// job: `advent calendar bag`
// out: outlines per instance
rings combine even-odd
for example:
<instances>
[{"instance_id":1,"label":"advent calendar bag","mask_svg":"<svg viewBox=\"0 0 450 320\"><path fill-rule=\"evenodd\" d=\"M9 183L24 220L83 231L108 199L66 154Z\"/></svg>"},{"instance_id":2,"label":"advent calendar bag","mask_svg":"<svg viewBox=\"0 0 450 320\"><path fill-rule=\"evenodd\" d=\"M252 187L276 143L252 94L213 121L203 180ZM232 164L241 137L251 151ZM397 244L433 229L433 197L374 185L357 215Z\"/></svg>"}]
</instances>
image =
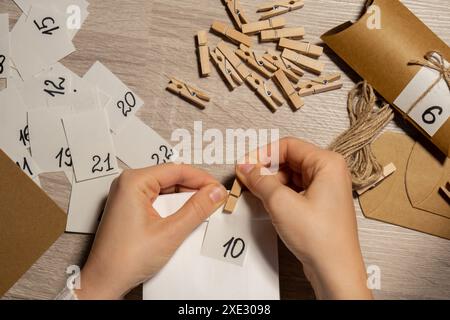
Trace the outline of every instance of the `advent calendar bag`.
<instances>
[{"instance_id":1,"label":"advent calendar bag","mask_svg":"<svg viewBox=\"0 0 450 320\"><path fill-rule=\"evenodd\" d=\"M450 157L450 111L449 72L450 48L398 0L375 0L364 15L355 23L347 22L325 33L321 38L340 57L348 64L380 94L385 100L396 108L407 121L411 123L426 137L446 155Z\"/></svg>"}]
</instances>

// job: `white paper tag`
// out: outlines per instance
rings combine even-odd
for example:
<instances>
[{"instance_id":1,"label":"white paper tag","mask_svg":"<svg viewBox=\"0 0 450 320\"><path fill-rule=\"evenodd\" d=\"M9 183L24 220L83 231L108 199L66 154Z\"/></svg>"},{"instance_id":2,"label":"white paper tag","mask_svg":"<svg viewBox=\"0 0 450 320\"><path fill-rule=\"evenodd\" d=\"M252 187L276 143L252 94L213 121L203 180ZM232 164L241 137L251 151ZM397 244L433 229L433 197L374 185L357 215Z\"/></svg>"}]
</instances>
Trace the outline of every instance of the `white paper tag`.
<instances>
[{"instance_id":1,"label":"white paper tag","mask_svg":"<svg viewBox=\"0 0 450 320\"><path fill-rule=\"evenodd\" d=\"M32 157L27 149L17 150L12 150L4 149L4 151L17 166L26 174L32 179L35 180L40 173L40 169Z\"/></svg>"},{"instance_id":2,"label":"white paper tag","mask_svg":"<svg viewBox=\"0 0 450 320\"><path fill-rule=\"evenodd\" d=\"M0 78L8 78L10 70L10 43L9 22L9 14L0 14Z\"/></svg>"},{"instance_id":3,"label":"white paper tag","mask_svg":"<svg viewBox=\"0 0 450 320\"><path fill-rule=\"evenodd\" d=\"M429 135L432 137L450 117L450 91L445 81L441 80L408 114L411 119ZM438 71L423 66L393 103L404 112L408 112L411 107L420 97L438 79L440 75Z\"/></svg>"},{"instance_id":4,"label":"white paper tag","mask_svg":"<svg viewBox=\"0 0 450 320\"><path fill-rule=\"evenodd\" d=\"M66 232L87 233L95 233L112 183L114 179L118 177L118 173L113 175L76 183L75 178L72 182L72 188L69 206L67 223L66 228Z\"/></svg>"},{"instance_id":5,"label":"white paper tag","mask_svg":"<svg viewBox=\"0 0 450 320\"><path fill-rule=\"evenodd\" d=\"M139 119L133 115L118 134L113 134L113 139L118 158L131 168L134 169L170 162L173 155L172 147L165 140L151 128Z\"/></svg>"},{"instance_id":6,"label":"white paper tag","mask_svg":"<svg viewBox=\"0 0 450 320\"><path fill-rule=\"evenodd\" d=\"M72 159L65 135L61 118L63 114L71 114L71 107L52 107L54 108L34 109L28 111L28 123L29 127L31 151L34 159L38 164L42 172L52 172L72 170Z\"/></svg>"},{"instance_id":7,"label":"white paper tag","mask_svg":"<svg viewBox=\"0 0 450 320\"><path fill-rule=\"evenodd\" d=\"M257 299L268 300L276 300L280 298L279 286L277 236L270 220L266 220L260 219L246 225L252 229L249 233L248 248L244 265L240 266L232 263L225 263L217 259L211 259L200 254L200 249L204 240L207 223L203 223L187 238L160 272L143 285L143 299L148 300L160 299L165 300L181 300L185 299L196 300L236 299L241 300ZM170 215L180 208L189 198L191 194L182 193L178 194L165 195L158 197L153 206L162 217ZM251 209L245 213L248 220L252 220L254 216L263 217L268 215L258 212L262 206L244 203L253 196L243 197L242 207ZM250 202L257 205L257 199ZM214 214L222 214L220 209Z\"/></svg>"},{"instance_id":8,"label":"white paper tag","mask_svg":"<svg viewBox=\"0 0 450 320\"><path fill-rule=\"evenodd\" d=\"M127 120L133 116L143 104L143 101L133 92L119 79L108 69L104 65L97 61L88 71L83 78L95 85L103 92L110 96L110 100L105 107L108 113L110 123L112 131L118 133Z\"/></svg>"},{"instance_id":9,"label":"white paper tag","mask_svg":"<svg viewBox=\"0 0 450 320\"><path fill-rule=\"evenodd\" d=\"M29 132L27 122L27 109L20 96L18 91L12 86L0 91L0 148L18 152L22 149L29 147Z\"/></svg>"},{"instance_id":10,"label":"white paper tag","mask_svg":"<svg viewBox=\"0 0 450 320\"><path fill-rule=\"evenodd\" d=\"M76 114L67 116L63 116L63 123L66 136L71 153L76 181L78 182L86 180L110 175L118 173L118 166L114 148L109 128L108 120L105 111L100 109L83 112Z\"/></svg>"}]
</instances>

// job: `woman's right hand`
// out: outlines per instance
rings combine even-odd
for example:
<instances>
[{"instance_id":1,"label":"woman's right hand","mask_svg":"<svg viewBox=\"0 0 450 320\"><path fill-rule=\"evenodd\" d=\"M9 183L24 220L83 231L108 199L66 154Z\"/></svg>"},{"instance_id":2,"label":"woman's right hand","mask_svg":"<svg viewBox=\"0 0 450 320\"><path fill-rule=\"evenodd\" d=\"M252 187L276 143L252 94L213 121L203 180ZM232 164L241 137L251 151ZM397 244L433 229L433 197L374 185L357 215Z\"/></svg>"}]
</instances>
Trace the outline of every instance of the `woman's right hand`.
<instances>
[{"instance_id":1,"label":"woman's right hand","mask_svg":"<svg viewBox=\"0 0 450 320\"><path fill-rule=\"evenodd\" d=\"M356 217L353 203L351 178L345 160L336 153L327 151L296 138L286 138L279 141L279 154L280 170L276 175L270 174L263 164L243 164L237 166L236 173L241 182L256 196L260 199L271 216L273 224L284 243L303 264L305 273L312 285L318 298L325 299L371 299L372 295L367 286L367 276L358 239Z\"/></svg>"}]
</instances>

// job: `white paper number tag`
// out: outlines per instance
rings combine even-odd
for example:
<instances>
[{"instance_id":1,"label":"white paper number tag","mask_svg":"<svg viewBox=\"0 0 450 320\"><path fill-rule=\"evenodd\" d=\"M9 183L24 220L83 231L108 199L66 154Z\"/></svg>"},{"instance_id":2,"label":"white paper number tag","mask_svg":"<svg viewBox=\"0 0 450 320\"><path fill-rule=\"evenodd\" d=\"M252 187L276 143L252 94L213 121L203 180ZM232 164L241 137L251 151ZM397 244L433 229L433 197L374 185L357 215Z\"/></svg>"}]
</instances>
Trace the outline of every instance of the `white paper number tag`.
<instances>
[{"instance_id":1,"label":"white paper number tag","mask_svg":"<svg viewBox=\"0 0 450 320\"><path fill-rule=\"evenodd\" d=\"M151 128L135 116L133 116L125 125L118 134L113 134L113 139L118 158L131 168L134 169L170 162L172 160L173 152L171 146L158 134Z\"/></svg>"},{"instance_id":2,"label":"white paper number tag","mask_svg":"<svg viewBox=\"0 0 450 320\"><path fill-rule=\"evenodd\" d=\"M450 117L450 92L448 86L444 80L441 80L408 114L410 118L430 136L432 137ZM411 107L428 88L439 78L440 74L435 70L423 66L394 102L403 112L407 112Z\"/></svg>"},{"instance_id":3,"label":"white paper number tag","mask_svg":"<svg viewBox=\"0 0 450 320\"><path fill-rule=\"evenodd\" d=\"M110 123L112 131L118 133L127 120L131 118L143 104L143 101L133 92L119 79L108 69L104 65L97 61L88 71L83 78L99 88L103 92L110 96L110 100L105 107L108 113Z\"/></svg>"},{"instance_id":4,"label":"white paper number tag","mask_svg":"<svg viewBox=\"0 0 450 320\"><path fill-rule=\"evenodd\" d=\"M0 14L0 78L8 78L9 74L10 66L9 58L10 54L10 44L9 21L9 14Z\"/></svg>"},{"instance_id":5,"label":"white paper number tag","mask_svg":"<svg viewBox=\"0 0 450 320\"><path fill-rule=\"evenodd\" d=\"M118 173L118 167L114 148L109 128L108 120L104 110L98 109L67 116L63 116L63 123L68 143L71 153L76 181L78 182L114 174Z\"/></svg>"}]
</instances>

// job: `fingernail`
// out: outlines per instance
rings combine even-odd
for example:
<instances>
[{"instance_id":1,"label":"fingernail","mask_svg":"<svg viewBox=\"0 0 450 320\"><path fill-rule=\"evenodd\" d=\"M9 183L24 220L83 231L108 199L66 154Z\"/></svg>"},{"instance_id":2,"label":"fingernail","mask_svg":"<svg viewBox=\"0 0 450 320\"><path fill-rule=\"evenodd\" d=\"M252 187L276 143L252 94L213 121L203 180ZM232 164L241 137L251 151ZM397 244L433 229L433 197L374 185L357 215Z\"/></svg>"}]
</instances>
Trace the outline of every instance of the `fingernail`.
<instances>
[{"instance_id":1,"label":"fingernail","mask_svg":"<svg viewBox=\"0 0 450 320\"><path fill-rule=\"evenodd\" d=\"M242 165L238 165L238 170L245 174L248 174L255 166L255 164L240 164Z\"/></svg>"},{"instance_id":2,"label":"fingernail","mask_svg":"<svg viewBox=\"0 0 450 320\"><path fill-rule=\"evenodd\" d=\"M210 192L209 196L213 202L217 203L222 201L226 196L227 193L226 192L225 188L221 186L217 186Z\"/></svg>"}]
</instances>

